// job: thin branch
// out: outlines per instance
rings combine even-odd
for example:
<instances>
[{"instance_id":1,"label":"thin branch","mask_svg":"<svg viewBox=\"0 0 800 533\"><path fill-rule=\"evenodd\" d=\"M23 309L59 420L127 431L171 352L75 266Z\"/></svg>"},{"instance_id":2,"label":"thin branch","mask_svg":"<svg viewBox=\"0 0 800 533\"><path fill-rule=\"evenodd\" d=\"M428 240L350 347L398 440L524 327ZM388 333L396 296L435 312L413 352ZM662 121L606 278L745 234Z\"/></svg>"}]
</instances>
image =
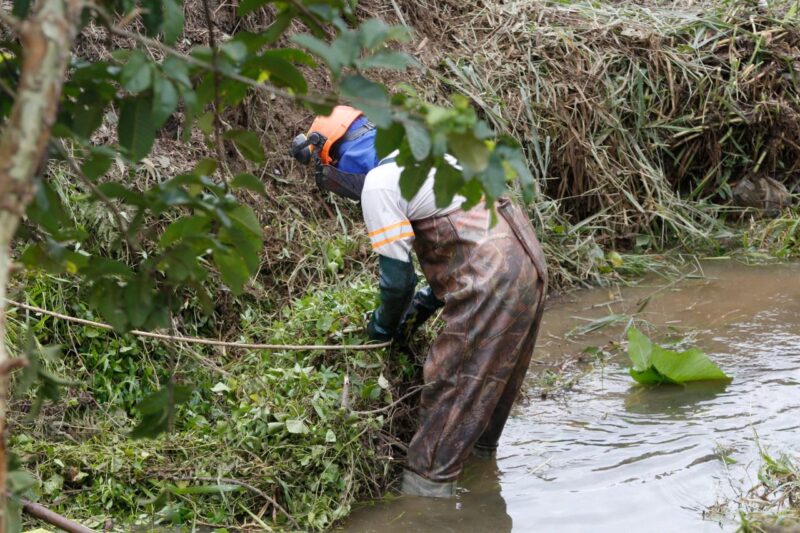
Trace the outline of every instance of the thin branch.
<instances>
[{"instance_id":1,"label":"thin branch","mask_svg":"<svg viewBox=\"0 0 800 533\"><path fill-rule=\"evenodd\" d=\"M391 0L391 3L402 25L408 27L407 23L400 7L397 3L396 0Z\"/></svg>"},{"instance_id":2,"label":"thin branch","mask_svg":"<svg viewBox=\"0 0 800 533\"><path fill-rule=\"evenodd\" d=\"M189 343L231 348L235 348L259 350L287 350L310 351L315 350L328 351L371 350L385 348L391 345L393 341L353 345L309 345L249 343L222 341L214 339L176 335L170 335L138 330L131 330L126 332L134 336L158 339L168 341ZM106 330L114 330L114 327L106 323L84 319L26 304L5 298L2 299L7 305L53 317L70 322Z\"/></svg>"},{"instance_id":3,"label":"thin branch","mask_svg":"<svg viewBox=\"0 0 800 533\"><path fill-rule=\"evenodd\" d=\"M326 35L330 37L330 34L327 29L325 25L325 21L321 19L318 15L309 10L308 7L301 2L297 0L291 0L291 4L296 8L304 15L315 22L315 23L325 30Z\"/></svg>"},{"instance_id":4,"label":"thin branch","mask_svg":"<svg viewBox=\"0 0 800 533\"><path fill-rule=\"evenodd\" d=\"M221 77L218 65L219 52L216 41L215 32L215 25L208 0L202 0L208 33L208 44L212 54L213 84L214 97L213 104L213 121L215 146L218 159L223 168L222 176L224 185L226 190L228 189L228 180L231 173L229 168L227 162L222 134L222 124L220 116L220 85Z\"/></svg>"},{"instance_id":5,"label":"thin branch","mask_svg":"<svg viewBox=\"0 0 800 533\"><path fill-rule=\"evenodd\" d=\"M95 533L94 530L82 525L54 512L40 504L21 498L19 498L24 511L31 516L47 523L69 533Z\"/></svg>"}]
</instances>

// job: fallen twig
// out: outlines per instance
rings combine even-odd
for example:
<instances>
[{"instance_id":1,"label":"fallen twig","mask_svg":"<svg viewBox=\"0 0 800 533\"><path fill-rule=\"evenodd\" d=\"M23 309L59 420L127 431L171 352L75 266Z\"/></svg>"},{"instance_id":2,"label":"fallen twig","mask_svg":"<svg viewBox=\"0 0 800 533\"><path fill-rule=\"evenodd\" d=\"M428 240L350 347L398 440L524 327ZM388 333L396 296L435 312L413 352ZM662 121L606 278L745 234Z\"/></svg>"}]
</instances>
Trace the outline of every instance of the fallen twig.
<instances>
[{"instance_id":1,"label":"fallen twig","mask_svg":"<svg viewBox=\"0 0 800 533\"><path fill-rule=\"evenodd\" d=\"M95 533L95 531L89 528L71 520L47 508L40 504L32 502L28 500L20 498L24 512L31 516L63 530L69 533Z\"/></svg>"}]
</instances>

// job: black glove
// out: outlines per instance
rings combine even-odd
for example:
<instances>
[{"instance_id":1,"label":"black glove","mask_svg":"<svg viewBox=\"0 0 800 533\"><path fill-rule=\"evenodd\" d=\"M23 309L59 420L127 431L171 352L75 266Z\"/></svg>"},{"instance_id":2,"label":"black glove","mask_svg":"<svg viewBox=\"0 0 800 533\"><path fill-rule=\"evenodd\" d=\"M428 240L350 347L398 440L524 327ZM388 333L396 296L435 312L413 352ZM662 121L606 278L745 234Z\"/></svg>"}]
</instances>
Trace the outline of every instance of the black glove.
<instances>
[{"instance_id":1,"label":"black glove","mask_svg":"<svg viewBox=\"0 0 800 533\"><path fill-rule=\"evenodd\" d=\"M403 345L407 344L411 337L419 328L426 321L440 308L445 304L435 296L429 286L422 289L415 294L410 304L404 313L396 330L394 337L395 341Z\"/></svg>"}]
</instances>

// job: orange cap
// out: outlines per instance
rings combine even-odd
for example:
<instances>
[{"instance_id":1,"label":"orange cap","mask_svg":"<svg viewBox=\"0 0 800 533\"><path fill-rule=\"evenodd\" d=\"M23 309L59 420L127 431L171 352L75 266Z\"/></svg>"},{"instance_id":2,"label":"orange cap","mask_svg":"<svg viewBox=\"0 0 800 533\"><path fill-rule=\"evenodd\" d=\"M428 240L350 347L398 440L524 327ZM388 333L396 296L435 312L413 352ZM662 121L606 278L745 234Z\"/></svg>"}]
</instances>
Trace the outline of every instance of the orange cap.
<instances>
[{"instance_id":1,"label":"orange cap","mask_svg":"<svg viewBox=\"0 0 800 533\"><path fill-rule=\"evenodd\" d=\"M331 164L332 160L330 153L331 149L336 142L344 136L353 122L363 114L361 111L349 106L340 105L335 107L329 116L317 116L312 124L307 136L310 136L314 131L326 137L326 141L320 150L319 157L321 162L326 165Z\"/></svg>"}]
</instances>

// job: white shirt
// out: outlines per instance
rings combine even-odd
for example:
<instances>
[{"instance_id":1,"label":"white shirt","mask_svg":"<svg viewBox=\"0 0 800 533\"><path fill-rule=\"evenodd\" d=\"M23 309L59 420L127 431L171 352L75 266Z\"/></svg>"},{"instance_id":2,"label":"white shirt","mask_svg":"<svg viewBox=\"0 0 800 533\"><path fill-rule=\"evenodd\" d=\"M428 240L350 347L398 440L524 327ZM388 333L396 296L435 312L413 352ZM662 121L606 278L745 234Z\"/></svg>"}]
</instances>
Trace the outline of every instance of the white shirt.
<instances>
[{"instance_id":1,"label":"white shirt","mask_svg":"<svg viewBox=\"0 0 800 533\"><path fill-rule=\"evenodd\" d=\"M426 180L413 198L408 202L402 197L399 184L402 169L394 162L387 162L373 169L367 174L361 197L361 202L364 219L373 249L379 254L406 262L411 261L409 256L414 240L414 234L411 222L434 216L447 214L459 208L465 200L464 196L456 195L448 206L441 208L436 208L433 188L435 169L431 170ZM448 162L455 165L455 160L447 156Z\"/></svg>"}]
</instances>

